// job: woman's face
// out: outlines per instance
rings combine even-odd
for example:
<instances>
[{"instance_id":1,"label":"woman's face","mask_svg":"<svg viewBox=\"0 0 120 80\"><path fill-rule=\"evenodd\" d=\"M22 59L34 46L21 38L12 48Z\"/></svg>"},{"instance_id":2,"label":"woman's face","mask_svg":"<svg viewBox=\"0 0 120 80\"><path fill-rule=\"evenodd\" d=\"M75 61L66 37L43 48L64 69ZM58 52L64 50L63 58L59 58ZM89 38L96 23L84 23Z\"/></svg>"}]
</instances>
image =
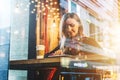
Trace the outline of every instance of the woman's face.
<instances>
[{"instance_id":1,"label":"woman's face","mask_svg":"<svg viewBox=\"0 0 120 80\"><path fill-rule=\"evenodd\" d=\"M71 38L75 37L78 33L79 25L79 24L76 20L72 18L68 18L65 22L65 30L66 32L65 33Z\"/></svg>"}]
</instances>

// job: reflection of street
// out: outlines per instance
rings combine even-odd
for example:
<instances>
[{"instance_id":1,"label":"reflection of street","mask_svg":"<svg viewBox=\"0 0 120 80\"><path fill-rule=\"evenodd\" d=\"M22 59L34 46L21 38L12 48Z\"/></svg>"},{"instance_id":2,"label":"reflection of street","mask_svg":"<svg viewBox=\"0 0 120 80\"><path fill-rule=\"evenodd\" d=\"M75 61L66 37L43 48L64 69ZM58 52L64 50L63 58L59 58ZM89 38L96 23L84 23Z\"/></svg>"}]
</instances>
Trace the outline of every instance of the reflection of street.
<instances>
[{"instance_id":1,"label":"reflection of street","mask_svg":"<svg viewBox=\"0 0 120 80\"><path fill-rule=\"evenodd\" d=\"M2 75L3 75L4 73L4 78L3 76L1 76L0 76L0 80L1 78L2 80L4 80L2 79L7 80L7 78L8 72L7 74L8 70L8 64L9 60L8 62L9 58L10 44L10 27L0 27L0 62L1 60L0 69L0 74L2 73Z\"/></svg>"},{"instance_id":2,"label":"reflection of street","mask_svg":"<svg viewBox=\"0 0 120 80\"><path fill-rule=\"evenodd\" d=\"M0 28L0 45L9 44L10 40L10 27L5 27L7 28Z\"/></svg>"}]
</instances>

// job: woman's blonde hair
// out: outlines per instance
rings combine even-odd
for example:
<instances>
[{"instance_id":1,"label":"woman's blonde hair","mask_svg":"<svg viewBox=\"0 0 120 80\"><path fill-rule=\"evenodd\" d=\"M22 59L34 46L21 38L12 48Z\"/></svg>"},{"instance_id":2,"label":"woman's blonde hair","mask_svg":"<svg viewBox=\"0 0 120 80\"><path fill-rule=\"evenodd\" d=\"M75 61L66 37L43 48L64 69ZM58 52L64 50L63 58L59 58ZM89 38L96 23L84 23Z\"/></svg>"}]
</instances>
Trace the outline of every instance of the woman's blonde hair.
<instances>
[{"instance_id":1,"label":"woman's blonde hair","mask_svg":"<svg viewBox=\"0 0 120 80\"><path fill-rule=\"evenodd\" d=\"M65 38L68 37L68 33L66 33L65 27L65 23L68 18L70 18L74 19L79 23L79 27L78 34L76 35L81 36L83 35L83 26L81 21L79 17L76 13L67 13L63 15L61 19L60 26L60 37L61 41L60 42L62 47L64 44Z\"/></svg>"}]
</instances>

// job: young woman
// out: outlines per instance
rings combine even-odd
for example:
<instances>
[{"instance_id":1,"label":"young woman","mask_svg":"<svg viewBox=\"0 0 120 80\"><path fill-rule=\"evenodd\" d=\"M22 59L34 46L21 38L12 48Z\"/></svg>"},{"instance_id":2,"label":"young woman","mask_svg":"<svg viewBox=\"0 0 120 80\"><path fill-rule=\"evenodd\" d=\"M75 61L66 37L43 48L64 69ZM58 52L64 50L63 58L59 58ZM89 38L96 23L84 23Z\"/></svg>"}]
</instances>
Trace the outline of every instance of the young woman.
<instances>
[{"instance_id":1,"label":"young woman","mask_svg":"<svg viewBox=\"0 0 120 80\"><path fill-rule=\"evenodd\" d=\"M81 21L78 15L74 13L68 13L64 14L61 20L60 27L60 39L61 37L60 43L54 50L44 56L47 57L57 55L61 55L65 54L72 55L80 55L84 53L95 53L95 51L92 52L93 47L95 49L93 50L100 48L101 48L99 44L93 39L89 37L85 37L85 35L83 33L83 26ZM91 47L91 50L87 50L88 48L90 49Z\"/></svg>"},{"instance_id":2,"label":"young woman","mask_svg":"<svg viewBox=\"0 0 120 80\"><path fill-rule=\"evenodd\" d=\"M70 55L79 56L85 58L84 54L85 55L92 53L99 52L99 48L101 49L100 45L93 39L89 37L86 37L83 33L83 26L81 21L78 15L74 13L68 13L64 14L61 20L60 25L60 44L53 50L45 55L45 57L60 55ZM58 71L57 68L55 68L45 71L40 71L40 74L42 74L46 72L47 76L46 78L48 79L41 79L44 80L56 80L55 77L56 79L57 71ZM66 80L70 80L68 79L70 78L66 79ZM42 78L42 76L39 77Z\"/></svg>"}]
</instances>

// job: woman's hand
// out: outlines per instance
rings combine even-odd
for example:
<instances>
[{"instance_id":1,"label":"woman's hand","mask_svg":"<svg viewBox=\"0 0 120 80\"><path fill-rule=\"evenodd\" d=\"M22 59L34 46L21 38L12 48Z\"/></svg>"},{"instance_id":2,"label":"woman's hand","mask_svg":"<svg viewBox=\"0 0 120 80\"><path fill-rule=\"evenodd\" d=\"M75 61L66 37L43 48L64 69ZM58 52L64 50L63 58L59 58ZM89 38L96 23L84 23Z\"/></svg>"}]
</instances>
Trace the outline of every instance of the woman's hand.
<instances>
[{"instance_id":1,"label":"woman's hand","mask_svg":"<svg viewBox=\"0 0 120 80\"><path fill-rule=\"evenodd\" d=\"M57 50L57 52L56 50L54 54L53 52L53 55L62 55L63 53L63 51L61 50Z\"/></svg>"}]
</instances>

